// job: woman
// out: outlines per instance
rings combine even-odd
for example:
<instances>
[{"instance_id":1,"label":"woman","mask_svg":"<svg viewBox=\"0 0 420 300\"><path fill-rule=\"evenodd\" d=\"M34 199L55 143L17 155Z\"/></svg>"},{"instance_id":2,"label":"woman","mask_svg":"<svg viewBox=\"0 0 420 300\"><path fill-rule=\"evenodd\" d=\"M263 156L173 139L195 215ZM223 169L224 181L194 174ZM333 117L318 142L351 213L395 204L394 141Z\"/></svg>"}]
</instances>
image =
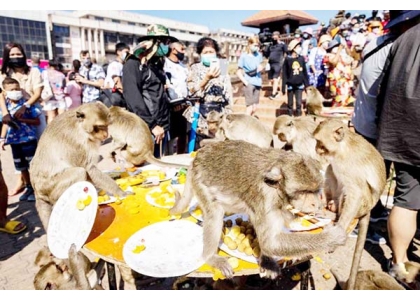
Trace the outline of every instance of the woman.
<instances>
[{"instance_id":1,"label":"woman","mask_svg":"<svg viewBox=\"0 0 420 300\"><path fill-rule=\"evenodd\" d=\"M330 35L322 35L319 40L318 47L312 49L309 58L308 63L309 67L308 71L309 79L309 84L315 86L324 96L326 77L323 60L329 43L332 39Z\"/></svg>"},{"instance_id":2,"label":"woman","mask_svg":"<svg viewBox=\"0 0 420 300\"><path fill-rule=\"evenodd\" d=\"M215 40L205 37L199 40L197 44L197 52L200 56L201 63L192 65L189 76L187 80L188 89L192 97L198 97L202 98L202 102L200 105L200 113L205 118L210 111L216 111L220 112L226 109L230 109L227 107L232 104L232 88L229 75L227 73L222 75L220 66L210 66L212 60L216 60L220 58L219 53L220 49L218 44Z\"/></svg>"},{"instance_id":3,"label":"woman","mask_svg":"<svg viewBox=\"0 0 420 300\"><path fill-rule=\"evenodd\" d=\"M16 79L19 83L23 93L24 98L27 99L24 106L15 113L15 117L20 117L25 113L26 109L34 105L38 107L41 111L41 107L39 102L43 87L43 82L40 71L36 68L30 68L27 62L27 57L21 44L12 42L5 45L3 52L3 64L1 68L0 79L0 87L5 77L10 77ZM7 110L4 96L0 92L0 106L3 117L3 123L7 124L12 120ZM9 197L15 195L22 191L24 187L23 181L20 175L16 187L9 193ZM46 121L45 116L41 113L40 118L41 124L37 128L37 135L38 141L46 125Z\"/></svg>"},{"instance_id":4,"label":"woman","mask_svg":"<svg viewBox=\"0 0 420 300\"><path fill-rule=\"evenodd\" d=\"M44 105L43 110L47 112L47 116L48 124L52 122L55 117L60 114L67 110L67 105L65 100L65 96L64 89L66 85L65 76L62 72L58 71L58 62L54 60L50 60L48 68L42 74L44 81L44 89L46 89L48 84L52 93L52 97L46 101L44 98Z\"/></svg>"},{"instance_id":5,"label":"woman","mask_svg":"<svg viewBox=\"0 0 420 300\"><path fill-rule=\"evenodd\" d=\"M263 68L262 68L261 64L263 60L262 55L259 50L259 41L257 37L252 37L248 39L248 44L245 52L241 54L238 62L238 66L237 75L244 85L244 90L246 109L246 113L252 116L254 115L257 109L259 102L260 92L262 84L261 72Z\"/></svg>"},{"instance_id":6,"label":"woman","mask_svg":"<svg viewBox=\"0 0 420 300\"><path fill-rule=\"evenodd\" d=\"M82 101L82 85L76 82L75 79L75 75L78 74L81 66L81 64L80 60L76 59L72 62L73 66L72 71L68 74L66 86L64 91L66 96L65 97L66 102L68 109L76 108L77 107L81 105Z\"/></svg>"}]
</instances>

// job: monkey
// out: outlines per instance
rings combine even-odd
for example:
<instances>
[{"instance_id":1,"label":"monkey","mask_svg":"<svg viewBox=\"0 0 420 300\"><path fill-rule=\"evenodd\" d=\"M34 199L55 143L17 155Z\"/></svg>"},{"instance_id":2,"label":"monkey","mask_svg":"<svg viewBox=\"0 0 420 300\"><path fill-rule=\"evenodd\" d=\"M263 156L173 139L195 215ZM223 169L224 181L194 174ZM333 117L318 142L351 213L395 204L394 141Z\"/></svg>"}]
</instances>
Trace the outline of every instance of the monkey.
<instances>
[{"instance_id":1,"label":"monkey","mask_svg":"<svg viewBox=\"0 0 420 300\"><path fill-rule=\"evenodd\" d=\"M164 162L155 158L153 155L153 151L154 147L152 135L146 123L141 118L121 107L115 106L111 106L109 110L111 123L108 128L110 136L112 137L114 146L111 150L111 156L115 156L115 151L121 150L121 154L125 160L133 165L142 165L145 161L163 167L175 167L173 168L189 167L185 165Z\"/></svg>"},{"instance_id":2,"label":"monkey","mask_svg":"<svg viewBox=\"0 0 420 300\"><path fill-rule=\"evenodd\" d=\"M305 113L308 115L319 115L322 111L324 107L323 105L324 101L326 101L322 95L316 87L312 86L308 86L306 89L307 96L306 103L307 112Z\"/></svg>"},{"instance_id":3,"label":"monkey","mask_svg":"<svg viewBox=\"0 0 420 300\"><path fill-rule=\"evenodd\" d=\"M224 141L211 144L198 150L195 158L189 168L187 179L182 197L177 197L174 207L170 210L170 214L179 214L187 208L194 194L202 210L204 218L203 225L203 259L210 265L221 270L225 277L229 278L233 277L233 271L225 258L217 255L217 251L225 213L240 213L247 214L255 229L261 251L259 263L262 274L273 279L280 274L280 269L273 256L299 257L316 251L331 250L344 243L346 236L344 228L340 226L333 226L326 228L319 234L292 234L282 232L282 228L291 220L292 215L285 207L290 204L304 212L314 212L314 206L309 206L310 200L319 201L318 192L322 185L323 180L319 170L319 163L307 156L300 154L272 148L262 148L244 141Z\"/></svg>"},{"instance_id":4,"label":"monkey","mask_svg":"<svg viewBox=\"0 0 420 300\"><path fill-rule=\"evenodd\" d=\"M124 192L115 182L112 178L100 171L97 167L99 159L99 149L101 142L108 137L109 111L107 107L100 102L83 104L76 109L67 111L59 116L50 123L40 138L35 154L31 162L29 171L36 198L36 208L43 226L47 232L48 222L54 205L66 189L76 182L89 181L98 188L120 197L126 196L130 192Z\"/></svg>"},{"instance_id":5,"label":"monkey","mask_svg":"<svg viewBox=\"0 0 420 300\"><path fill-rule=\"evenodd\" d=\"M405 290L393 277L386 273L382 271L372 270L365 270L357 272L356 283L354 290ZM331 272L335 278L337 282L342 289L347 289L348 283L340 280L338 275L335 270L332 269Z\"/></svg>"},{"instance_id":6,"label":"monkey","mask_svg":"<svg viewBox=\"0 0 420 300\"><path fill-rule=\"evenodd\" d=\"M226 114L213 111L208 114L207 119L210 134L214 134L214 139L206 139L202 141L202 146L219 141L230 140L242 140L256 145L263 148L268 148L273 146L273 137L269 129L260 121L256 118L246 114L236 113L230 113Z\"/></svg>"},{"instance_id":7,"label":"monkey","mask_svg":"<svg viewBox=\"0 0 420 300\"><path fill-rule=\"evenodd\" d=\"M44 248L40 250L35 260L35 264L41 268L35 276L33 282L36 290L54 289L59 290L90 290L94 288L101 289L98 283L98 277L97 270L92 269L91 263L87 257L80 252L76 251L76 247L73 243L69 250L69 256L68 260L61 260L53 257L47 248Z\"/></svg>"},{"instance_id":8,"label":"monkey","mask_svg":"<svg viewBox=\"0 0 420 300\"><path fill-rule=\"evenodd\" d=\"M338 219L337 224L344 228L348 228L354 218L359 219L359 232L357 240L350 273L348 286L350 290L355 288L357 273L366 238L367 230L369 222L371 209L374 207L383 191L386 183L385 166L383 158L375 148L361 136L353 132L339 120L330 119L320 123L313 133L316 140L316 149L318 154L326 158L330 163L330 172L326 172L326 189L328 182L334 182L335 189L334 194L338 199Z\"/></svg>"}]
</instances>

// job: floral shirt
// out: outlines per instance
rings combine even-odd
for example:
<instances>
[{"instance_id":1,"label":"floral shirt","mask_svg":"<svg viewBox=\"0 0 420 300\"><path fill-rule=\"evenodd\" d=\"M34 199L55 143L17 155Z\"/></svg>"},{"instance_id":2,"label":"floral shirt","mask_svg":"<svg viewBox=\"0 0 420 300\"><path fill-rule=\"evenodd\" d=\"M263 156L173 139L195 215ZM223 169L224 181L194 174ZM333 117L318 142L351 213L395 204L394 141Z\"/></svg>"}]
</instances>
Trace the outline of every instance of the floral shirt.
<instances>
[{"instance_id":1,"label":"floral shirt","mask_svg":"<svg viewBox=\"0 0 420 300\"><path fill-rule=\"evenodd\" d=\"M8 127L5 144L22 144L37 139L36 130L36 126L27 124L16 120L15 121L19 128L15 128L11 126ZM6 98L6 105L10 115L13 117L17 110L22 107L26 100L23 98L16 104L12 102ZM35 106L32 106L28 109L27 109L23 117L23 118L28 119L35 119L39 117L41 113L40 109Z\"/></svg>"},{"instance_id":2,"label":"floral shirt","mask_svg":"<svg viewBox=\"0 0 420 300\"><path fill-rule=\"evenodd\" d=\"M192 64L189 76L187 82L188 88L190 92L192 97L200 97L204 98L204 102L226 102L232 106L233 100L232 91L232 87L229 75L221 75L217 78L211 79L207 84L204 90L201 90L200 85L205 76L209 69L210 68L205 66L201 63L197 63L193 65Z\"/></svg>"},{"instance_id":3,"label":"floral shirt","mask_svg":"<svg viewBox=\"0 0 420 300\"><path fill-rule=\"evenodd\" d=\"M79 70L80 75L84 76L87 80L92 81L97 81L100 79L105 79L105 72L104 72L102 67L96 64L92 64L91 68L89 69L88 69L84 66L81 67L80 72ZM84 84L83 85L83 103L88 103L93 101L99 99L100 95L100 89L90 85Z\"/></svg>"}]
</instances>

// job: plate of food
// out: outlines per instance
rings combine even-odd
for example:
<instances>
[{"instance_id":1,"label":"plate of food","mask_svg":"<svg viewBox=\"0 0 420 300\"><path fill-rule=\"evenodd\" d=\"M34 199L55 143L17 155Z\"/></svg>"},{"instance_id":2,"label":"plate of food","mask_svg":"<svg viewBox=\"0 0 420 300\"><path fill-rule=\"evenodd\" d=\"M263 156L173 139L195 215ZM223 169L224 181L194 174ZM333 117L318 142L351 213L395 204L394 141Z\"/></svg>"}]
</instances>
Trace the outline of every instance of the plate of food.
<instances>
[{"instance_id":1,"label":"plate of food","mask_svg":"<svg viewBox=\"0 0 420 300\"><path fill-rule=\"evenodd\" d=\"M146 197L146 201L150 204L156 207L169 209L173 207L175 203L175 191L178 190L181 194L184 186L180 185L171 185L170 181L165 181L160 184L160 186L153 188L147 192Z\"/></svg>"},{"instance_id":2,"label":"plate of food","mask_svg":"<svg viewBox=\"0 0 420 300\"><path fill-rule=\"evenodd\" d=\"M303 213L299 210L290 205L285 208L297 217L293 221L288 224L287 228L284 229L287 231L295 232L302 231L310 231L315 229L324 227L332 221L331 219L319 217Z\"/></svg>"},{"instance_id":3,"label":"plate of food","mask_svg":"<svg viewBox=\"0 0 420 300\"><path fill-rule=\"evenodd\" d=\"M97 192L95 188L90 182L82 181L74 184L67 189L60 197L54 206L50 218L47 233L47 240L49 249L54 256L60 259L67 259L70 246L74 243L78 252L86 241L92 229L95 219L98 207Z\"/></svg>"},{"instance_id":4,"label":"plate of food","mask_svg":"<svg viewBox=\"0 0 420 300\"><path fill-rule=\"evenodd\" d=\"M197 269L205 263L202 257L203 245L203 228L190 221L184 220L175 220L159 222L148 226L138 231L129 238L125 244L123 250L123 257L128 266L133 270L144 275L154 277L175 277L187 274Z\"/></svg>"},{"instance_id":5,"label":"plate of food","mask_svg":"<svg viewBox=\"0 0 420 300\"><path fill-rule=\"evenodd\" d=\"M124 200L127 197L117 197L109 194L102 190L100 191L98 191L98 205L102 205L109 204ZM129 186L124 190L126 191L133 192L133 190L131 186Z\"/></svg>"},{"instance_id":6,"label":"plate of food","mask_svg":"<svg viewBox=\"0 0 420 300\"><path fill-rule=\"evenodd\" d=\"M189 211L190 215L192 216L199 221L203 221L203 213L198 203L194 197L193 200L190 206ZM224 220L226 220L231 217L236 216L240 217L243 215L239 214L226 214L224 218Z\"/></svg>"}]
</instances>

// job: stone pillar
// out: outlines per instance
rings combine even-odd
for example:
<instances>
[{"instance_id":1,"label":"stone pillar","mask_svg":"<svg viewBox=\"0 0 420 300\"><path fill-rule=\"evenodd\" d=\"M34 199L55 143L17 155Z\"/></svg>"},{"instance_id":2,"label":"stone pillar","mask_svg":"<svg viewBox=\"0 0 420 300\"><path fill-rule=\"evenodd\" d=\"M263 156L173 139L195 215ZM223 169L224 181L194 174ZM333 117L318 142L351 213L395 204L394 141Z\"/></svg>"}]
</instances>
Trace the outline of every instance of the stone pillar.
<instances>
[{"instance_id":1,"label":"stone pillar","mask_svg":"<svg viewBox=\"0 0 420 300\"><path fill-rule=\"evenodd\" d=\"M98 29L95 29L94 32L94 41L95 57L98 62L99 57L98 48Z\"/></svg>"},{"instance_id":2,"label":"stone pillar","mask_svg":"<svg viewBox=\"0 0 420 300\"><path fill-rule=\"evenodd\" d=\"M81 46L82 50L86 50L86 43L85 28L83 27L81 27Z\"/></svg>"},{"instance_id":3,"label":"stone pillar","mask_svg":"<svg viewBox=\"0 0 420 300\"><path fill-rule=\"evenodd\" d=\"M92 54L92 30L90 29L88 29L88 50L90 54L91 56Z\"/></svg>"},{"instance_id":4,"label":"stone pillar","mask_svg":"<svg viewBox=\"0 0 420 300\"><path fill-rule=\"evenodd\" d=\"M102 30L100 30L99 35L100 33L99 37L100 41L100 47L101 55L104 57L106 57L105 49L104 40L104 31Z\"/></svg>"}]
</instances>

